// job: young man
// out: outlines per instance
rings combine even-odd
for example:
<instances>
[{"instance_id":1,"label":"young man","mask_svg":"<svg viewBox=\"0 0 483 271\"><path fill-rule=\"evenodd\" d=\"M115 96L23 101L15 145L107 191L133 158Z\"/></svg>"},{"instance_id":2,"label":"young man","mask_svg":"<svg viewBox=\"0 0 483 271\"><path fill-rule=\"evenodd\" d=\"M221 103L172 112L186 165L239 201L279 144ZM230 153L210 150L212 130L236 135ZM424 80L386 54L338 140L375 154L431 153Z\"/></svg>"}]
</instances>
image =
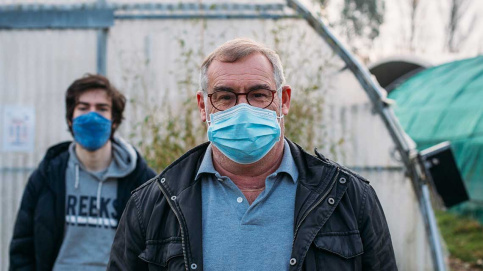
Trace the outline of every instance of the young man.
<instances>
[{"instance_id":1,"label":"young man","mask_svg":"<svg viewBox=\"0 0 483 271\"><path fill-rule=\"evenodd\" d=\"M105 77L98 75L88 75L73 82L66 92L66 118L69 129L74 138L74 142L64 142L50 148L39 166L30 177L24 192L17 218L10 247L10 270L105 270L109 257L109 253L118 223L131 191L156 175L132 146L114 135L122 120L126 99Z\"/></svg>"},{"instance_id":2,"label":"young man","mask_svg":"<svg viewBox=\"0 0 483 271\"><path fill-rule=\"evenodd\" d=\"M312 156L284 137L284 116L289 113L292 92L290 87L284 84L283 69L277 54L266 46L247 39L235 39L222 45L207 57L201 67L201 90L196 94L201 120L207 122L209 142L192 149L164 170L160 175L133 192L120 222L112 248L108 270L240 270L397 270L391 239L384 215L374 190L365 179L318 154Z\"/></svg>"}]
</instances>

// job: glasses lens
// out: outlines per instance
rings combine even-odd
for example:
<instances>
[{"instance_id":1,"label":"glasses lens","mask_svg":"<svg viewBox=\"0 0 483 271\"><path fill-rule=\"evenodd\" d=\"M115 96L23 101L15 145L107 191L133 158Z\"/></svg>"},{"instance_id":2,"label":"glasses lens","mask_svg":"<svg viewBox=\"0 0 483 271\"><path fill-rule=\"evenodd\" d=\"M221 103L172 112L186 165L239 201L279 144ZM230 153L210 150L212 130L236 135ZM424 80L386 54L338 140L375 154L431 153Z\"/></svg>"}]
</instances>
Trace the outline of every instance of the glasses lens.
<instances>
[{"instance_id":1,"label":"glasses lens","mask_svg":"<svg viewBox=\"0 0 483 271\"><path fill-rule=\"evenodd\" d=\"M211 98L211 102L214 107L219 110L225 110L235 105L236 103L236 96L233 92L225 91L217 91L212 94Z\"/></svg>"},{"instance_id":2,"label":"glasses lens","mask_svg":"<svg viewBox=\"0 0 483 271\"><path fill-rule=\"evenodd\" d=\"M263 89L259 89L257 90L253 90L247 93L247 99L249 104L256 107L263 108L267 107L272 103L273 99L273 94L271 90Z\"/></svg>"}]
</instances>

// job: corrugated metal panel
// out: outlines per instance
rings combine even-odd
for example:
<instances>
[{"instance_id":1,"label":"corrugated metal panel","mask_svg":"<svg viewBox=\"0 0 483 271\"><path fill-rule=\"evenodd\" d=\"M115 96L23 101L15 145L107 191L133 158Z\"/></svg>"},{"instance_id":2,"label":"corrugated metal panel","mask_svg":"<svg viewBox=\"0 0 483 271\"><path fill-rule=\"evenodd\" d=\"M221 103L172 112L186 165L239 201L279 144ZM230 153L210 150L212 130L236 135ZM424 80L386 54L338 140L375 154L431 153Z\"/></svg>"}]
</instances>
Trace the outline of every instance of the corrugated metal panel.
<instances>
[{"instance_id":1,"label":"corrugated metal panel","mask_svg":"<svg viewBox=\"0 0 483 271\"><path fill-rule=\"evenodd\" d=\"M314 85L319 87L318 94L323 97L322 110L317 117L319 148L324 155L357 169L370 180L377 191L387 215L400 270L430 270L432 266L426 235L417 201L409 180L405 179L402 163L395 159L395 147L380 116L373 114L372 106L366 94L350 71L344 69L344 63L304 21L295 19L273 20L119 20L108 32L107 76L134 102L129 103L126 112L126 119L120 128L120 134L135 142L139 141L139 125L152 108L157 107L160 113L155 116L160 122L170 117L164 110L169 106L171 115L182 115L180 104L190 97L195 107L195 94L198 88L198 67L207 54L226 40L236 37L251 37L277 49L286 68L287 83L293 87L293 99ZM0 31L0 76L1 104L18 104L35 106L37 117L37 133L36 147L33 154L8 154L0 156L0 168L35 167L49 145L70 137L65 128L63 94L68 84L85 72L95 70L96 31ZM0 175L1 195L11 195L6 205L2 203L2 219L8 219L7 225L2 221L0 228L2 250L0 262L5 263L12 224L27 173L6 173ZM195 111L194 122L201 130L203 126ZM249 2L266 3L268 1L245 1ZM121 3L127 1L112 1L110 3ZM8 93L7 89L16 89Z\"/></svg>"},{"instance_id":2,"label":"corrugated metal panel","mask_svg":"<svg viewBox=\"0 0 483 271\"><path fill-rule=\"evenodd\" d=\"M60 31L40 30L38 31L0 31L0 114L0 126L3 131L3 106L8 105L28 106L34 108L36 125L35 134L35 147L31 153L2 152L0 156L0 197L2 202L0 210L0 262L4 271L8 262L8 245L11 237L12 229L21 195L28 176L33 168L37 166L48 147L59 142L70 138L65 121L65 109L64 97L65 91L72 81L87 72L95 72L96 49L96 31Z\"/></svg>"}]
</instances>

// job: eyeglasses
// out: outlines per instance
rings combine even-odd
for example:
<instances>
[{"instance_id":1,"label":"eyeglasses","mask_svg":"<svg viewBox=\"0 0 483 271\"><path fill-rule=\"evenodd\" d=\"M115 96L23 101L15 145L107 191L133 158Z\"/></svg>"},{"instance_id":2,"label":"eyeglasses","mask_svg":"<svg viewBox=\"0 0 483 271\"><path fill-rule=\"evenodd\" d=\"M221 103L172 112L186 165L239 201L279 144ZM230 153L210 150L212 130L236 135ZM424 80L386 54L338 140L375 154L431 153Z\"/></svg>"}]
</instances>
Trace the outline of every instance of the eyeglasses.
<instances>
[{"instance_id":1,"label":"eyeglasses","mask_svg":"<svg viewBox=\"0 0 483 271\"><path fill-rule=\"evenodd\" d=\"M238 96L246 96L247 103L255 107L264 108L270 106L274 99L276 91L267 89L254 89L244 93L237 93L229 91L221 90L207 95L210 99L210 101L213 107L220 111L226 110L238 104Z\"/></svg>"}]
</instances>

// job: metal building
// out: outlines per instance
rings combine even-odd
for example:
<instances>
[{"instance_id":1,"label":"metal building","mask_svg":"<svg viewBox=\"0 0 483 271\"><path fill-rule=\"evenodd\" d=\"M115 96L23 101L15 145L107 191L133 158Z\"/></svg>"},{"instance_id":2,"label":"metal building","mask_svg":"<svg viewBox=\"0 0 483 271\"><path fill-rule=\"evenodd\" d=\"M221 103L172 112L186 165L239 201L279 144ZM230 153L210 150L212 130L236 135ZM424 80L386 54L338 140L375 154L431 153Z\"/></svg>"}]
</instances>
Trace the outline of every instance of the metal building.
<instances>
[{"instance_id":1,"label":"metal building","mask_svg":"<svg viewBox=\"0 0 483 271\"><path fill-rule=\"evenodd\" d=\"M170 117L185 114L182 104L190 95L194 100L198 78L198 68L206 54L225 41L237 37L250 37L267 44L280 52L288 83L292 86L294 102L298 94L317 102L320 109L313 117L315 126L313 137L315 144L324 155L357 171L369 179L377 192L389 223L398 264L400 270L424 270L443 269L439 239L423 183L418 178L412 159L412 150L385 100L385 92L372 81L368 73L339 43L316 16L298 1L267 0L235 1L157 1L141 4L121 0L72 2L66 0L12 1L0 0L0 122L1 131L0 180L0 270L7 270L9 242L19 202L29 175L39 163L48 147L60 141L70 139L64 116L64 92L72 81L86 73L104 73L124 92L131 102L128 106L125 120L118 133L136 143L143 139L138 127L153 108L165 113L156 115L157 121L168 121ZM21 123L25 133L22 138L13 139L6 131L11 128L15 116L26 121ZM306 134L306 128L300 128L300 134ZM21 143L13 147L15 139Z\"/></svg>"}]
</instances>

